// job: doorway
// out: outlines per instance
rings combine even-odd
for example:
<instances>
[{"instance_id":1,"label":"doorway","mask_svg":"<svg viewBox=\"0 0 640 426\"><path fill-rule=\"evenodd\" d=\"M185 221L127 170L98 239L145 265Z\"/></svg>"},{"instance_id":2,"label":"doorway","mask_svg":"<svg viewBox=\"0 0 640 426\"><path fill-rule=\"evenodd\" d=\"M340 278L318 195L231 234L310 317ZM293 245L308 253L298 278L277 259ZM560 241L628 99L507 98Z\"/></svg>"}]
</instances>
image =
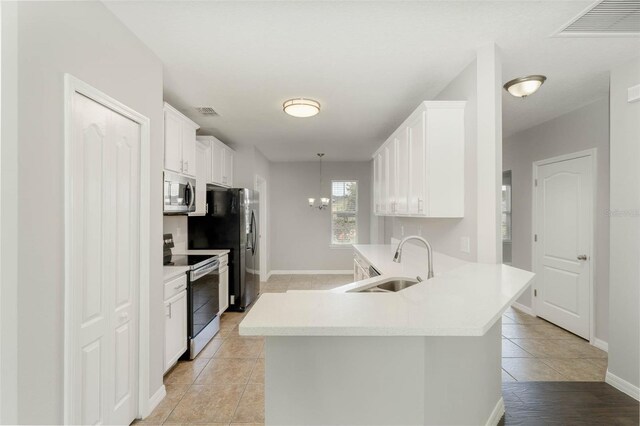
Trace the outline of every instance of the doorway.
<instances>
[{"instance_id":1,"label":"doorway","mask_svg":"<svg viewBox=\"0 0 640 426\"><path fill-rule=\"evenodd\" d=\"M593 282L595 260L593 256L596 153L595 149L539 161L533 164L533 236L532 240L533 270L536 274L533 303L535 314L587 340L593 335Z\"/></svg>"},{"instance_id":2,"label":"doorway","mask_svg":"<svg viewBox=\"0 0 640 426\"><path fill-rule=\"evenodd\" d=\"M65 423L80 424L129 424L146 409L148 383L142 379L148 375L148 346L139 343L148 341L148 313L149 217L149 119L70 75L65 75L65 292L64 415Z\"/></svg>"},{"instance_id":3,"label":"doorway","mask_svg":"<svg viewBox=\"0 0 640 426\"><path fill-rule=\"evenodd\" d=\"M255 189L259 194L259 209L260 213L259 220L259 265L260 281L265 283L268 279L268 256L269 256L267 247L268 245L268 229L267 225L268 207L268 187L266 179L259 175L256 175L255 180Z\"/></svg>"}]
</instances>

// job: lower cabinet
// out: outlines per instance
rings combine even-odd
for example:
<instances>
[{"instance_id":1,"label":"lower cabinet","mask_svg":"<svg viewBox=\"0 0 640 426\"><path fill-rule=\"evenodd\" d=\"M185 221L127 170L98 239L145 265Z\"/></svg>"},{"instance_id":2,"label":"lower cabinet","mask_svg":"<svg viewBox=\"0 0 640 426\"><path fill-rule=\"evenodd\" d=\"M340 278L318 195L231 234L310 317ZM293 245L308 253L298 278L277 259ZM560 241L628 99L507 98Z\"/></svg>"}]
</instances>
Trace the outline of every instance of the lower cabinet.
<instances>
[{"instance_id":1,"label":"lower cabinet","mask_svg":"<svg viewBox=\"0 0 640 426\"><path fill-rule=\"evenodd\" d=\"M219 258L220 262L219 271L219 316L228 309L229 305L229 278L228 263L228 259L227 254Z\"/></svg>"},{"instance_id":2,"label":"lower cabinet","mask_svg":"<svg viewBox=\"0 0 640 426\"><path fill-rule=\"evenodd\" d=\"M164 304L165 312L165 338L164 361L164 372L168 371L187 350L188 337L187 332L187 303L186 276L169 282L165 284L165 300ZM167 294L167 287L177 291Z\"/></svg>"}]
</instances>

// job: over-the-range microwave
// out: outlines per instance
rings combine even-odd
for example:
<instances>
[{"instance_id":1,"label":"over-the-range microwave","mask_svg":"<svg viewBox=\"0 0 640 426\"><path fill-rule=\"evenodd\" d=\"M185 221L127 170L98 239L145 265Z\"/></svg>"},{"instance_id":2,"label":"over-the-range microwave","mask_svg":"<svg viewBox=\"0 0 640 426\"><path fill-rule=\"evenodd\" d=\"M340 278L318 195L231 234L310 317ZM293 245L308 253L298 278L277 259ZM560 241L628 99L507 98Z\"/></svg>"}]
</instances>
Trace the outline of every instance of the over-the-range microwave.
<instances>
[{"instance_id":1,"label":"over-the-range microwave","mask_svg":"<svg viewBox=\"0 0 640 426\"><path fill-rule=\"evenodd\" d=\"M196 183L195 179L184 176L171 172L165 171L163 180L164 190L164 199L163 214L168 215L187 214L196 210L195 199Z\"/></svg>"}]
</instances>

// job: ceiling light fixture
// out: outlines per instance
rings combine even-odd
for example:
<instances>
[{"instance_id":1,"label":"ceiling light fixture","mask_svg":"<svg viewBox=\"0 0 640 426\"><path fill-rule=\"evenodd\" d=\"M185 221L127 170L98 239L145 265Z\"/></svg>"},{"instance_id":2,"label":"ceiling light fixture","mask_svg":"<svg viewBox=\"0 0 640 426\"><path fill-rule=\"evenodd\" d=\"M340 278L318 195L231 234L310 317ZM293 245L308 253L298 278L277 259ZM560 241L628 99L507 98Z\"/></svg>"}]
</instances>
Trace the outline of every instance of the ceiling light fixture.
<instances>
[{"instance_id":1,"label":"ceiling light fixture","mask_svg":"<svg viewBox=\"0 0 640 426\"><path fill-rule=\"evenodd\" d=\"M546 76L540 75L530 75L530 76L518 78L512 80L508 82L504 85L504 89L508 91L512 96L517 97L523 98L528 96L536 92L542 85L546 81Z\"/></svg>"},{"instance_id":2,"label":"ceiling light fixture","mask_svg":"<svg viewBox=\"0 0 640 426\"><path fill-rule=\"evenodd\" d=\"M283 103L283 111L289 115L299 118L304 118L311 117L317 115L320 111L320 103L314 100L302 98L297 98L288 100Z\"/></svg>"}]
</instances>

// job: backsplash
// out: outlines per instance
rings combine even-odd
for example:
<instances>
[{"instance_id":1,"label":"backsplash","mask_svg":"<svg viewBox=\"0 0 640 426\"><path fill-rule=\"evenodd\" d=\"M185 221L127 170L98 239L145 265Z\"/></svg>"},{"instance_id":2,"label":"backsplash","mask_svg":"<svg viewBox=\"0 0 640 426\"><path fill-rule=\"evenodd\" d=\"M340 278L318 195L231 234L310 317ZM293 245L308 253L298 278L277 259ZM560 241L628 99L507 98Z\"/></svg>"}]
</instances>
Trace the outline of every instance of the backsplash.
<instances>
[{"instance_id":1,"label":"backsplash","mask_svg":"<svg viewBox=\"0 0 640 426\"><path fill-rule=\"evenodd\" d=\"M163 233L169 233L173 234L174 244L175 246L173 250L174 253L179 253L183 252L187 249L188 227L188 220L187 216L178 215L174 216L163 216Z\"/></svg>"}]
</instances>

